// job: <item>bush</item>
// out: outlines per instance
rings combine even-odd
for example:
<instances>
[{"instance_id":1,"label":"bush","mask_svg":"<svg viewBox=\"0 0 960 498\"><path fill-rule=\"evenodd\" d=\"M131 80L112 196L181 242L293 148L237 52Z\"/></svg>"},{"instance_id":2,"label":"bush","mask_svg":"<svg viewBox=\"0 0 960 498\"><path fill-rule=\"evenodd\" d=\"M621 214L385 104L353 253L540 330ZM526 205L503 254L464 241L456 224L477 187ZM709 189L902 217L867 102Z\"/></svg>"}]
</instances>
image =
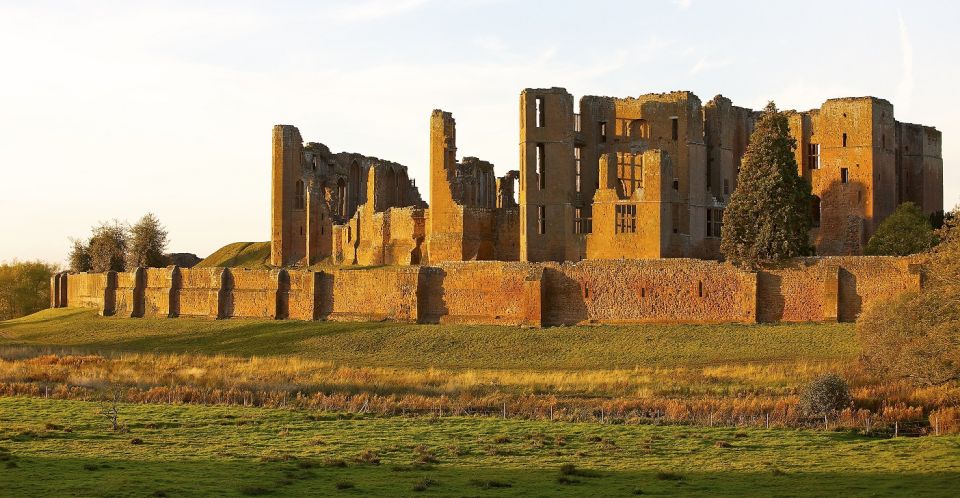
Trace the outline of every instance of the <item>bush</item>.
<instances>
[{"instance_id":1,"label":"bush","mask_svg":"<svg viewBox=\"0 0 960 498\"><path fill-rule=\"evenodd\" d=\"M50 299L50 277L58 270L55 265L39 261L15 262L0 265L0 321L27 315L49 307Z\"/></svg>"},{"instance_id":2,"label":"bush","mask_svg":"<svg viewBox=\"0 0 960 498\"><path fill-rule=\"evenodd\" d=\"M881 255L904 256L921 252L929 249L934 245L936 238L929 220L913 202L906 202L897 207L895 211L882 222L866 246L865 255Z\"/></svg>"},{"instance_id":3,"label":"bush","mask_svg":"<svg viewBox=\"0 0 960 498\"><path fill-rule=\"evenodd\" d=\"M852 401L846 381L840 376L834 373L828 373L819 376L808 384L801 394L799 405L801 411L806 414L820 416L842 410L850 405Z\"/></svg>"}]
</instances>

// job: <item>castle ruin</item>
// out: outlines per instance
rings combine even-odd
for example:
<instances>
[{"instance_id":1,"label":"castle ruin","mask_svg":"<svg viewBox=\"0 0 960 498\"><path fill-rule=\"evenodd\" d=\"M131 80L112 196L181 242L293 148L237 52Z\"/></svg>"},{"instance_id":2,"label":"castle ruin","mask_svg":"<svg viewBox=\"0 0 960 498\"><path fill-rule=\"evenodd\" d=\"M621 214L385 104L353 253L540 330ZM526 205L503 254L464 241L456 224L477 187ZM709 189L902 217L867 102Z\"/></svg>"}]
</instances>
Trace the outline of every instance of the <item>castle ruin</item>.
<instances>
[{"instance_id":1,"label":"castle ruin","mask_svg":"<svg viewBox=\"0 0 960 498\"><path fill-rule=\"evenodd\" d=\"M332 154L323 144L303 144L297 128L279 124L274 130L272 210L272 264L279 267L311 265L322 262L351 265L411 265L478 260L557 262L595 259L722 258L719 249L725 207L737 185L737 174L758 114L718 95L704 106L695 94L684 91L625 98L583 96L575 114L573 96L562 88L524 89L520 95L519 168L497 178L492 164L475 157L457 158L455 119L451 114L436 109L430 117L430 202L425 204L403 165L355 154ZM813 185L811 237L818 255L859 255L878 226L902 202L913 201L928 215L943 208L941 134L935 128L895 121L891 103L874 97L828 99L819 109L803 112L787 111L799 173Z\"/></svg>"}]
</instances>

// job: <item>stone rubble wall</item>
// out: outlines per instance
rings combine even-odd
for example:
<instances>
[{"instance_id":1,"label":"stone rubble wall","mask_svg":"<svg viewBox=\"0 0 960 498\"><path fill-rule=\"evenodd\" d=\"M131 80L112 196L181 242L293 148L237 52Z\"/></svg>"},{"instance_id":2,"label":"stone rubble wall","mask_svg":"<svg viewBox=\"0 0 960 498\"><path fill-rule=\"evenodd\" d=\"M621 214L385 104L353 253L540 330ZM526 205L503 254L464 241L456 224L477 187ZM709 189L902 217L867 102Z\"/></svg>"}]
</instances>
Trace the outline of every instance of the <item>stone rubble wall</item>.
<instances>
[{"instance_id":1,"label":"stone rubble wall","mask_svg":"<svg viewBox=\"0 0 960 498\"><path fill-rule=\"evenodd\" d=\"M103 315L164 317L257 318L348 321L384 320L414 323L452 323L545 326L593 323L729 323L853 321L867 305L922 286L922 260L915 258L849 256L795 259L775 269L747 272L721 262L690 259L633 260L587 260L576 263L529 263L486 261L450 262L432 266L341 267L322 271L229 269L225 268L139 268L131 272L57 274L51 279L52 307L92 307Z\"/></svg>"}]
</instances>

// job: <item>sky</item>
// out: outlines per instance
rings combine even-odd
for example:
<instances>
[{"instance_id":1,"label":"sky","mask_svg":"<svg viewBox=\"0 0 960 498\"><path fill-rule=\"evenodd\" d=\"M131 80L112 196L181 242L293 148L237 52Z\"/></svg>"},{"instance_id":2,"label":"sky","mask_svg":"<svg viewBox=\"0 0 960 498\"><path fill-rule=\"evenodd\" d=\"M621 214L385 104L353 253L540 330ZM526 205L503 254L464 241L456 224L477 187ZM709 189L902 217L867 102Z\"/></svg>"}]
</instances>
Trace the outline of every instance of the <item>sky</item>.
<instances>
[{"instance_id":1,"label":"sky","mask_svg":"<svg viewBox=\"0 0 960 498\"><path fill-rule=\"evenodd\" d=\"M269 240L271 133L273 124L297 125L306 141L320 141L335 151L357 152L406 164L428 199L428 125L433 108L452 112L457 122L458 154L492 161L499 174L518 167L518 101L522 88L563 87L575 95L629 96L682 89L694 91L704 103L721 93L737 105L759 108L772 98L781 109L808 110L832 97L873 95L893 102L896 120L936 126L943 134L945 208L960 204L960 114L956 98L960 83L960 2L814 1L803 2L672 0L627 1L359 0L340 2L0 1L0 239L0 261L35 259L64 263L72 238L87 238L92 224L113 219L135 221L149 211L157 215L169 231L169 250L205 256L228 242Z\"/></svg>"}]
</instances>

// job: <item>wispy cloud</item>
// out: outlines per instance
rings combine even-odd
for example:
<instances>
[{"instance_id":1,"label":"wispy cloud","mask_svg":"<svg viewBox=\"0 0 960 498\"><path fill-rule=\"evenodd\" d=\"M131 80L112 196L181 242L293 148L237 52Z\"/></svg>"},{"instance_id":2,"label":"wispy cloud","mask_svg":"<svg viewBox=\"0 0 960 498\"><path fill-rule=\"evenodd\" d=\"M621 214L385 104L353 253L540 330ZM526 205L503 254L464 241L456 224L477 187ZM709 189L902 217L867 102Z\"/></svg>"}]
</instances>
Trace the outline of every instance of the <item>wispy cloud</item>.
<instances>
[{"instance_id":1,"label":"wispy cloud","mask_svg":"<svg viewBox=\"0 0 960 498\"><path fill-rule=\"evenodd\" d=\"M363 1L351 1L332 8L330 13L334 19L346 22L364 22L378 20L391 17L417 9L427 4L429 0L367 0Z\"/></svg>"},{"instance_id":2,"label":"wispy cloud","mask_svg":"<svg viewBox=\"0 0 960 498\"><path fill-rule=\"evenodd\" d=\"M682 10L686 10L690 8L692 3L692 0L671 0L671 4L672 3Z\"/></svg>"},{"instance_id":3,"label":"wispy cloud","mask_svg":"<svg viewBox=\"0 0 960 498\"><path fill-rule=\"evenodd\" d=\"M909 111L911 106L914 89L913 58L913 49L909 33L902 15L898 10L898 18L902 73L897 92L897 106L903 111Z\"/></svg>"}]
</instances>

